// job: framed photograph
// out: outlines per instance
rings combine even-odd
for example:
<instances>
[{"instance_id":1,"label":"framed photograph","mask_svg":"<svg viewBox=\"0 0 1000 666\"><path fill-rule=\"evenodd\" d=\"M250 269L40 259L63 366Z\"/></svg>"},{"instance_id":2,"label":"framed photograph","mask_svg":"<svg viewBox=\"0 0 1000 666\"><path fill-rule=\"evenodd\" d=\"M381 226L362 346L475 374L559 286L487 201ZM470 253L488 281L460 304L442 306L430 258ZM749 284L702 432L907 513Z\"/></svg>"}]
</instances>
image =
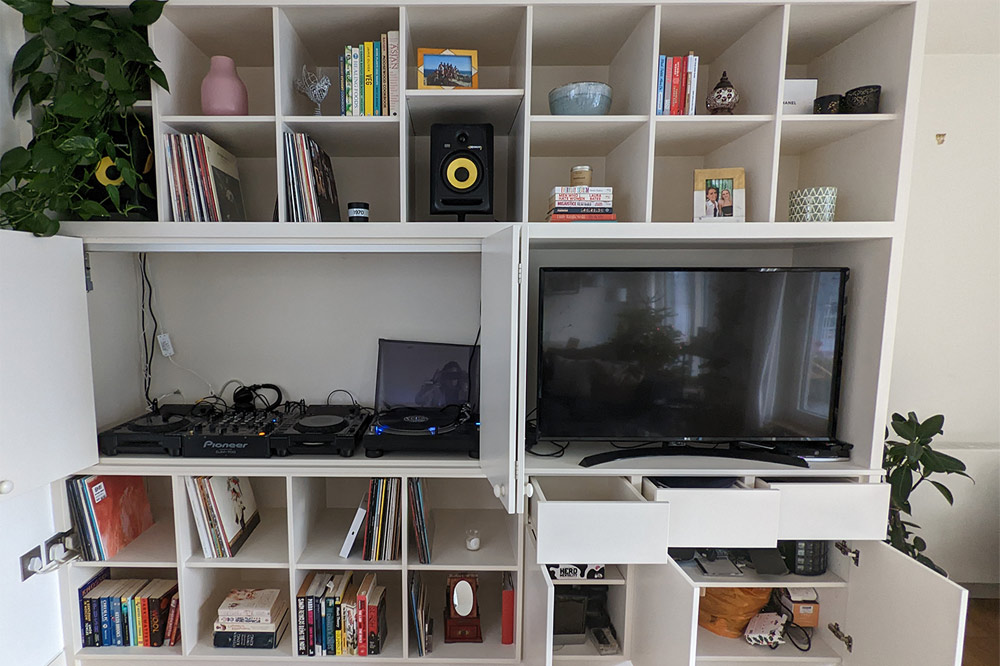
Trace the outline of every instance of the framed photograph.
<instances>
[{"instance_id":1,"label":"framed photograph","mask_svg":"<svg viewBox=\"0 0 1000 666\"><path fill-rule=\"evenodd\" d=\"M417 48L418 89L478 89L478 50Z\"/></svg>"},{"instance_id":2,"label":"framed photograph","mask_svg":"<svg viewBox=\"0 0 1000 666\"><path fill-rule=\"evenodd\" d=\"M695 169L694 174L694 209L693 218L695 222L746 222L746 212L745 170L741 168L723 168L719 169Z\"/></svg>"}]
</instances>

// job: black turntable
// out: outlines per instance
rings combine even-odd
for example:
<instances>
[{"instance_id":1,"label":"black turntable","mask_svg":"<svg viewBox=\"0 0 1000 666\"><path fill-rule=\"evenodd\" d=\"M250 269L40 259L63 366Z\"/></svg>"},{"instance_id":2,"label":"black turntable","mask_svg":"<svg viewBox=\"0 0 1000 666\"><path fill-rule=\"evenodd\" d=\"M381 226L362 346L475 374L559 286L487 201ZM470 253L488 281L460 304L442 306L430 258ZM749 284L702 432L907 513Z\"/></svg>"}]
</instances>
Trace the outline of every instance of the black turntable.
<instances>
[{"instance_id":1,"label":"black turntable","mask_svg":"<svg viewBox=\"0 0 1000 666\"><path fill-rule=\"evenodd\" d=\"M182 440L184 431L192 422L192 405L163 405L157 412L148 413L104 431L98 435L98 443L100 452L105 455L132 454L167 454L171 456L180 456L182 451Z\"/></svg>"},{"instance_id":2,"label":"black turntable","mask_svg":"<svg viewBox=\"0 0 1000 666\"><path fill-rule=\"evenodd\" d=\"M360 442L372 416L356 405L309 405L293 404L285 406L289 413L285 417L281 425L271 434L270 441L271 450L275 455L286 456L290 454L337 455L344 457L350 457Z\"/></svg>"}]
</instances>

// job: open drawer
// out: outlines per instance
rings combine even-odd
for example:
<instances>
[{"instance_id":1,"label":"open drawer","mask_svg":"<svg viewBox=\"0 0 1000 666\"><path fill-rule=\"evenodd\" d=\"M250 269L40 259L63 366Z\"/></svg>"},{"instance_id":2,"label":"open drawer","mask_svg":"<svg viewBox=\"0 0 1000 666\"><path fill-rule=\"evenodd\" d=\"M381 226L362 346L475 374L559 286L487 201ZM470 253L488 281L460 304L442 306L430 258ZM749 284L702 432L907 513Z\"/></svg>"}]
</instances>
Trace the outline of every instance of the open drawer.
<instances>
[{"instance_id":1,"label":"open drawer","mask_svg":"<svg viewBox=\"0 0 1000 666\"><path fill-rule=\"evenodd\" d=\"M890 486L884 483L862 483L848 479L833 479L785 480L757 478L756 488L778 490L780 499L778 518L778 539L806 540L826 540L849 539L881 540L885 538Z\"/></svg>"},{"instance_id":2,"label":"open drawer","mask_svg":"<svg viewBox=\"0 0 1000 666\"><path fill-rule=\"evenodd\" d=\"M643 478L642 494L649 501L669 503L670 508L669 547L767 548L776 546L778 537L779 491L765 488L751 488L740 482L732 488L665 488L657 486L650 478Z\"/></svg>"},{"instance_id":3,"label":"open drawer","mask_svg":"<svg viewBox=\"0 0 1000 666\"><path fill-rule=\"evenodd\" d=\"M667 552L670 506L665 503L647 501L626 479L619 477L532 477L533 494L530 509L537 538L538 563L663 563L667 561Z\"/></svg>"}]
</instances>

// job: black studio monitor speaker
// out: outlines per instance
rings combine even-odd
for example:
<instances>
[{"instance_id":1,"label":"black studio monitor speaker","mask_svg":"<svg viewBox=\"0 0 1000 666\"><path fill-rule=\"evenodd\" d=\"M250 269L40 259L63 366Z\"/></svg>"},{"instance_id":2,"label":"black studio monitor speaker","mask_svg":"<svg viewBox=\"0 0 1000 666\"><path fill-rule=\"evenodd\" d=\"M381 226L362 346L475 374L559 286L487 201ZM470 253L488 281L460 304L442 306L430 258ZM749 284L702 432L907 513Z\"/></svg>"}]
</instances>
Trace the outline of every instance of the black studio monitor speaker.
<instances>
[{"instance_id":1,"label":"black studio monitor speaker","mask_svg":"<svg viewBox=\"0 0 1000 666\"><path fill-rule=\"evenodd\" d=\"M493 126L489 124L432 124L431 129L430 164L430 214L456 214L462 220L466 214L491 214L493 210Z\"/></svg>"}]
</instances>

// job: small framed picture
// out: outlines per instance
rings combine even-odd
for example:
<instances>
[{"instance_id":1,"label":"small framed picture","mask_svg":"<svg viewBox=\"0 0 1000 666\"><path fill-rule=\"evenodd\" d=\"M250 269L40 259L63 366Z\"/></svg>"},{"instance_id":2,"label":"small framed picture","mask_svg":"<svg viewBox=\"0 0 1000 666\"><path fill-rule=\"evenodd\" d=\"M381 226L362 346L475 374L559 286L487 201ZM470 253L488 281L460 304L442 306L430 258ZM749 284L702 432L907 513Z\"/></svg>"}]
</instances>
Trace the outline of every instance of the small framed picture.
<instances>
[{"instance_id":1,"label":"small framed picture","mask_svg":"<svg viewBox=\"0 0 1000 666\"><path fill-rule=\"evenodd\" d=\"M417 48L418 89L478 89L478 50Z\"/></svg>"},{"instance_id":2,"label":"small framed picture","mask_svg":"<svg viewBox=\"0 0 1000 666\"><path fill-rule=\"evenodd\" d=\"M719 169L695 169L694 174L694 209L693 218L695 222L746 222L746 212L745 170L741 168L723 168Z\"/></svg>"}]
</instances>

